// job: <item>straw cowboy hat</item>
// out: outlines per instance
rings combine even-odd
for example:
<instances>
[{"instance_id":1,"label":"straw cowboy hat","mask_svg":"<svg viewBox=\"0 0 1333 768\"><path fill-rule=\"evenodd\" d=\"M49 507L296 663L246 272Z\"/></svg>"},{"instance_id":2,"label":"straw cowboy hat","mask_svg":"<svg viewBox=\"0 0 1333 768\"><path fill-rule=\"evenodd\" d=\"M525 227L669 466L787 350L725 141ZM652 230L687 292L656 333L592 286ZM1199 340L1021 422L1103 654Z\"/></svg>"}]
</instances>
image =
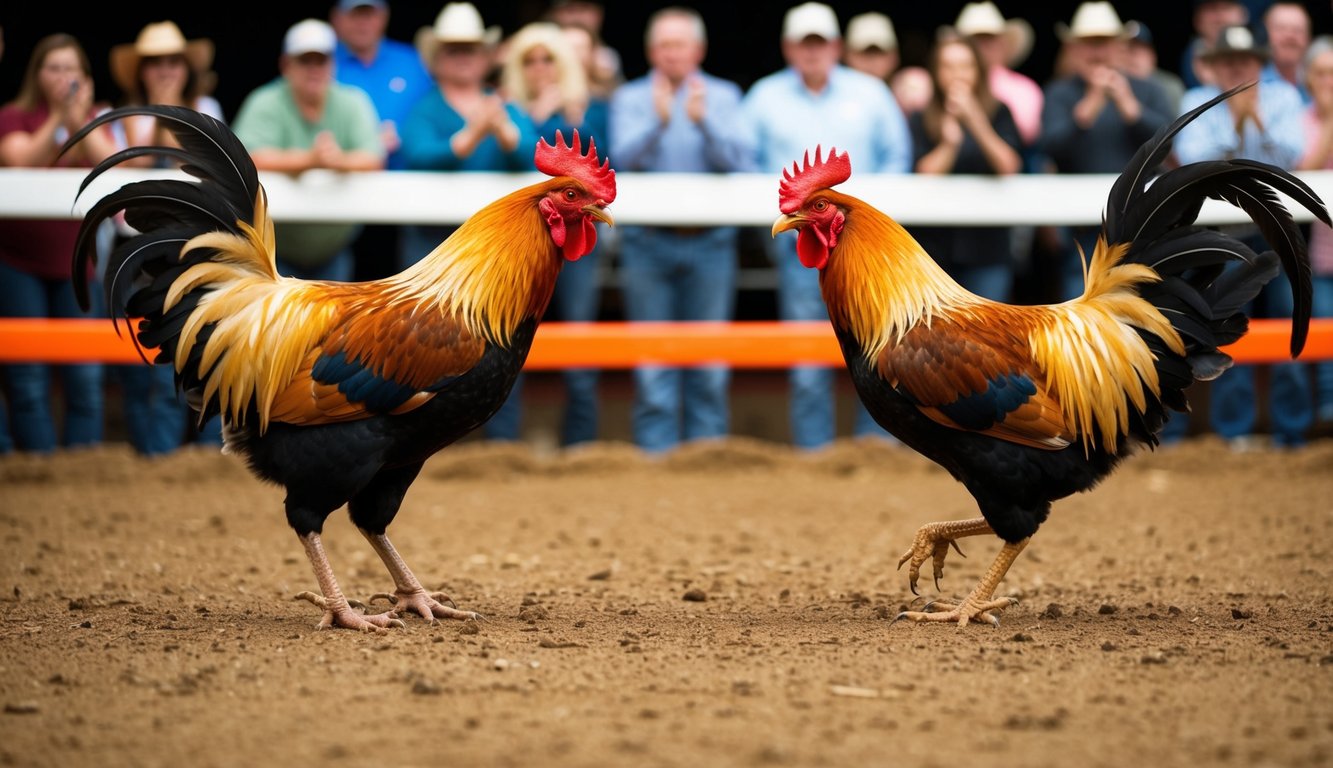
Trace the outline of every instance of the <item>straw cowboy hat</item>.
<instances>
[{"instance_id":1,"label":"straw cowboy hat","mask_svg":"<svg viewBox=\"0 0 1333 768\"><path fill-rule=\"evenodd\" d=\"M134 43L115 46L110 53L110 68L113 79L124 92L133 93L139 90L138 75L139 67L143 58L173 55L183 55L198 81L200 93L209 93L217 76L210 71L215 51L213 41L206 39L186 40L178 26L170 21L149 24L142 29Z\"/></svg>"},{"instance_id":2,"label":"straw cowboy hat","mask_svg":"<svg viewBox=\"0 0 1333 768\"><path fill-rule=\"evenodd\" d=\"M1063 41L1082 38L1125 38L1128 33L1118 14L1110 2L1099 1L1097 2L1085 2L1077 8L1070 24L1057 23L1056 30L1058 37Z\"/></svg>"},{"instance_id":3,"label":"straw cowboy hat","mask_svg":"<svg viewBox=\"0 0 1333 768\"><path fill-rule=\"evenodd\" d=\"M977 35L996 35L1003 39L1006 50L1006 65L1012 68L1021 64L1031 52L1034 39L1034 32L1030 24L1022 19L1005 19L996 5L992 1L969 3L963 7L954 25L954 31L961 36L970 37Z\"/></svg>"},{"instance_id":4,"label":"straw cowboy hat","mask_svg":"<svg viewBox=\"0 0 1333 768\"><path fill-rule=\"evenodd\" d=\"M477 43L490 47L499 41L501 32L498 26L485 27L480 14L473 4L466 2L453 2L445 5L439 14L433 27L422 27L415 36L415 43L420 55L428 64L433 60L436 49L440 43Z\"/></svg>"}]
</instances>

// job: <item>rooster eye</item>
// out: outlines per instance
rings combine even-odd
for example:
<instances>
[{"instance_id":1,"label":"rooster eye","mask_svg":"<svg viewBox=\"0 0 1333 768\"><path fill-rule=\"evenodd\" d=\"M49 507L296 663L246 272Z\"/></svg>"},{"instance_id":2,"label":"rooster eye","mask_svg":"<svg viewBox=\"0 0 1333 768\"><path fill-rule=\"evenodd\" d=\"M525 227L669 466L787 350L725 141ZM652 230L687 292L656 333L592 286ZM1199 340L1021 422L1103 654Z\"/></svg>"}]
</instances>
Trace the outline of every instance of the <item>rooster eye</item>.
<instances>
[{"instance_id":1,"label":"rooster eye","mask_svg":"<svg viewBox=\"0 0 1333 768\"><path fill-rule=\"evenodd\" d=\"M822 212L827 209L828 205L827 201L822 199L815 202L814 209L817 211Z\"/></svg>"},{"instance_id":2,"label":"rooster eye","mask_svg":"<svg viewBox=\"0 0 1333 768\"><path fill-rule=\"evenodd\" d=\"M564 191L564 195L567 200L571 202L575 200L577 196L575 191L572 189L567 189Z\"/></svg>"}]
</instances>

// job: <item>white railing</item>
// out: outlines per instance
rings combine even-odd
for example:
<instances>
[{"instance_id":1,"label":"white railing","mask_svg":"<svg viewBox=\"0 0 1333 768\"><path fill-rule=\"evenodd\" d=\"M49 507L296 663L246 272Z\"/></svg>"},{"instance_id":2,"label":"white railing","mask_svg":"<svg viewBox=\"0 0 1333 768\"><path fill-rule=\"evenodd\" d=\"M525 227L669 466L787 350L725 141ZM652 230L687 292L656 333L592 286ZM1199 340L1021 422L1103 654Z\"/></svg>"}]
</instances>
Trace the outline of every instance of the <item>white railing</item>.
<instances>
[{"instance_id":1,"label":"white railing","mask_svg":"<svg viewBox=\"0 0 1333 768\"><path fill-rule=\"evenodd\" d=\"M978 177L856 174L838 189L873 204L907 226L1073 225L1099 223L1114 175ZM547 178L538 174L387 172L346 174L318 171L295 178L278 174L261 175L276 221L457 224L492 201L520 187ZM712 175L617 173L618 197L610 209L618 224L681 226L743 225L768 227L777 215L777 174ZM119 170L108 172L75 205L75 194L87 171L78 169L0 169L0 218L77 218L104 194L129 181L152 177L162 172ZM1208 201L1199 222L1221 224L1248 221L1244 214L1223 202ZM1300 174L1326 200L1333 200L1333 170ZM1298 220L1308 221L1312 216L1288 202Z\"/></svg>"}]
</instances>

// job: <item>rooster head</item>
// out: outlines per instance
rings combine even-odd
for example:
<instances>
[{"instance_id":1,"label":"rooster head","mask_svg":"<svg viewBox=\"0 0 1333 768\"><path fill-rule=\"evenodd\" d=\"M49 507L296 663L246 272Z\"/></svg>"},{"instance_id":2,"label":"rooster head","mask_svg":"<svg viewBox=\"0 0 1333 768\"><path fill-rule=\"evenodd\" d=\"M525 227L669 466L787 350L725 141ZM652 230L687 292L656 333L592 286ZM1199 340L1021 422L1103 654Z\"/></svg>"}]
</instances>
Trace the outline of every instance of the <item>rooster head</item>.
<instances>
[{"instance_id":1,"label":"rooster head","mask_svg":"<svg viewBox=\"0 0 1333 768\"><path fill-rule=\"evenodd\" d=\"M593 250L597 237L594 220L614 224L605 207L616 199L615 175L607 160L599 165L594 141L590 138L586 155L582 153L579 133L574 131L572 147L566 144L563 135L557 130L556 145L552 146L542 139L536 148L535 161L537 169L555 178L543 186L543 193L538 206L554 242L566 260L575 261Z\"/></svg>"},{"instance_id":2,"label":"rooster head","mask_svg":"<svg viewBox=\"0 0 1333 768\"><path fill-rule=\"evenodd\" d=\"M836 148L831 148L827 158L821 158L821 148L817 145L813 164L807 151L803 159L803 164L795 163L790 171L784 169L779 191L781 216L773 223L772 234L794 229L798 229L797 252L803 265L808 268L821 269L826 265L831 250L836 246L845 222L845 212L824 193L850 177L851 169L848 153L838 154Z\"/></svg>"}]
</instances>

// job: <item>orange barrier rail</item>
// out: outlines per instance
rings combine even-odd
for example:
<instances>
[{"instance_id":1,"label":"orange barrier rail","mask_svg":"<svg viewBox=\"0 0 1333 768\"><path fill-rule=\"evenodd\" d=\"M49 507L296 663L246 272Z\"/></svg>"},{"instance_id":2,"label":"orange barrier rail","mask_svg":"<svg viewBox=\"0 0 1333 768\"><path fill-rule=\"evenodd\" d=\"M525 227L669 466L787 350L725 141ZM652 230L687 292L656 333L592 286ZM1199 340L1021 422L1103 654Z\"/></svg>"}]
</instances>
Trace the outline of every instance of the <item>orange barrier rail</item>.
<instances>
[{"instance_id":1,"label":"orange barrier rail","mask_svg":"<svg viewBox=\"0 0 1333 768\"><path fill-rule=\"evenodd\" d=\"M783 368L801 364L843 365L840 350L827 322L644 323L589 323L585 324L549 323L540 326L526 368L547 370L580 367L621 369L643 364L682 366L722 363L737 368ZM0 362L137 362L140 357L123 325L119 338L108 320L0 319ZM1274 362L1288 360L1289 322L1282 320L1254 320L1249 334L1226 351L1241 362ZM1312 320L1310 336L1301 360L1333 360L1333 319Z\"/></svg>"}]
</instances>

